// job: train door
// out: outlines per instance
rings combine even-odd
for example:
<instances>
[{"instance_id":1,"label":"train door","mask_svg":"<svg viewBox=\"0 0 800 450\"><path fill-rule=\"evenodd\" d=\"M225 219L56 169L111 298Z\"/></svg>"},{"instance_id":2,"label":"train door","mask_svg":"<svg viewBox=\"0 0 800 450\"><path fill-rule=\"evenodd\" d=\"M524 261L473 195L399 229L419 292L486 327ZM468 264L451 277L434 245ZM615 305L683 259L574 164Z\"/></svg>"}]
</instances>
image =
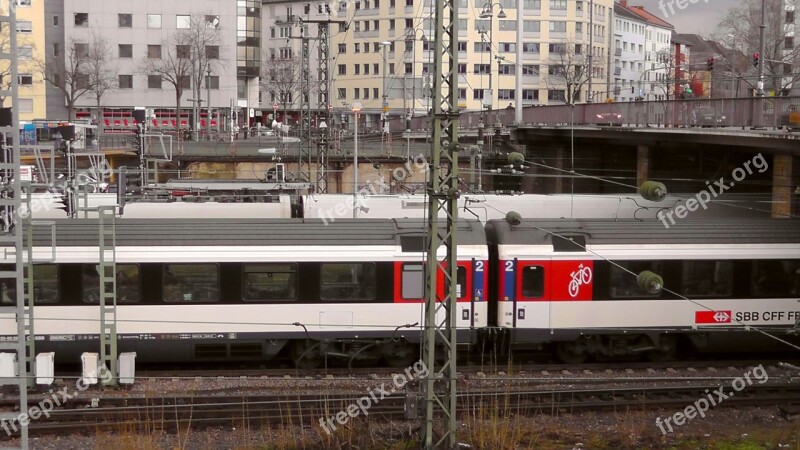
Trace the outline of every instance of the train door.
<instances>
[{"instance_id":1,"label":"train door","mask_svg":"<svg viewBox=\"0 0 800 450\"><path fill-rule=\"evenodd\" d=\"M514 260L513 269L507 277L513 277L513 285L506 291L513 295L514 305L513 328L528 328L547 329L550 325L550 310L551 306L549 293L552 273L552 262L548 260L537 260L533 261L519 260Z\"/></svg>"}]
</instances>

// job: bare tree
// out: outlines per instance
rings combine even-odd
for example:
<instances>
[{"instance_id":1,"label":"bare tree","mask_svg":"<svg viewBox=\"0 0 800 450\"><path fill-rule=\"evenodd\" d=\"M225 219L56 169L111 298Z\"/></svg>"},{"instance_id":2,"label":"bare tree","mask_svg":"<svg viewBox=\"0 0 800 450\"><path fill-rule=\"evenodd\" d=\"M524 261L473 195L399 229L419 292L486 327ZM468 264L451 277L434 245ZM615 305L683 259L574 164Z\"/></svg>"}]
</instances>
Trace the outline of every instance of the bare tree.
<instances>
[{"instance_id":1,"label":"bare tree","mask_svg":"<svg viewBox=\"0 0 800 450\"><path fill-rule=\"evenodd\" d=\"M263 57L264 63L262 67L261 86L263 91L269 93L274 102L283 105L284 117L285 119L288 108L293 106L295 102L299 99L302 80L302 61L297 57L290 55L284 55L284 58L279 58Z\"/></svg>"},{"instance_id":2,"label":"bare tree","mask_svg":"<svg viewBox=\"0 0 800 450\"><path fill-rule=\"evenodd\" d=\"M771 89L778 95L788 95L794 83L800 80L800 74L791 68L800 62L800 48L794 40L793 32L783 25L786 13L782 0L765 0L765 49L764 54L759 55L760 64L764 64L765 89ZM735 47L752 54L759 52L759 28L761 21L761 0L744 0L729 10L724 18L719 24L715 33L717 39L732 41ZM755 80L756 67L751 67L749 71L751 80ZM727 63L732 67L740 66L734 61ZM747 78L746 74L741 74L743 79ZM722 57L728 59L728 54Z\"/></svg>"},{"instance_id":3,"label":"bare tree","mask_svg":"<svg viewBox=\"0 0 800 450\"><path fill-rule=\"evenodd\" d=\"M53 58L49 61L40 60L35 62L46 81L61 91L64 96L68 111L68 120L74 119L75 113L75 105L78 99L91 90L88 62L89 56L89 44L77 42L72 38L64 50L64 58Z\"/></svg>"},{"instance_id":4,"label":"bare tree","mask_svg":"<svg viewBox=\"0 0 800 450\"><path fill-rule=\"evenodd\" d=\"M176 125L178 129L182 128L180 119L182 110L181 103L181 99L185 90L190 88L191 78L191 65L188 55L188 50L183 46L179 44L174 44L175 39L172 39L173 45L167 42L163 42L158 48L159 54L155 54L157 48L149 46L148 57L144 60L143 71L148 77L156 77L171 84L175 91L177 124Z\"/></svg>"},{"instance_id":5,"label":"bare tree","mask_svg":"<svg viewBox=\"0 0 800 450\"><path fill-rule=\"evenodd\" d=\"M586 45L581 44L577 44L570 40L559 43L551 44L552 48L551 55L556 55L557 63L548 65L547 70L546 83L548 87L557 89L564 88L563 102L566 104L572 104L581 101L580 96L581 89L588 84L590 74L586 65L586 59L585 52L589 50ZM601 66L595 65L596 68Z\"/></svg>"},{"instance_id":6,"label":"bare tree","mask_svg":"<svg viewBox=\"0 0 800 450\"><path fill-rule=\"evenodd\" d=\"M198 15L190 17L187 28L180 29L159 47L160 54L148 55L144 62L144 72L149 76L159 76L163 80L171 84L175 88L176 101L177 127L181 127L181 99L185 90L193 89L195 101L199 100L200 86L204 84L203 79L206 74L212 70L212 62L220 58L220 44L221 40L218 30L219 19L214 15Z\"/></svg>"},{"instance_id":7,"label":"bare tree","mask_svg":"<svg viewBox=\"0 0 800 450\"><path fill-rule=\"evenodd\" d=\"M109 41L97 33L93 33L86 60L86 71L88 75L88 80L89 88L95 96L96 100L97 116L98 134L102 134L102 123L103 119L102 106L102 98L109 91L116 89L118 86L118 69L111 66L112 52Z\"/></svg>"}]
</instances>

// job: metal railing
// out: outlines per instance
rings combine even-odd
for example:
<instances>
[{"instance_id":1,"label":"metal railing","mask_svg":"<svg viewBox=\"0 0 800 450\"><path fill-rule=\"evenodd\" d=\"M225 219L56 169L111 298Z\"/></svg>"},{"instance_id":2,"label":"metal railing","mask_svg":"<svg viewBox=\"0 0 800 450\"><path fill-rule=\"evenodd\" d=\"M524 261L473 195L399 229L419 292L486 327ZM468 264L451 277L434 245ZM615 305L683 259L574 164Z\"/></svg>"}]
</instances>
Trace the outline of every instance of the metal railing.
<instances>
[{"instance_id":1,"label":"metal railing","mask_svg":"<svg viewBox=\"0 0 800 450\"><path fill-rule=\"evenodd\" d=\"M791 125L796 129L800 128L797 117L800 112L800 97L751 97L743 98L702 99L578 104L574 105L528 106L523 109L523 126L566 126L577 125L644 127L752 127L775 129ZM478 127L483 114L483 123L488 126L499 124L506 126L514 124L514 108L485 111L469 111L460 113L461 127ZM430 116L412 117L411 130L429 129ZM390 121L390 130L397 133L406 129L405 119Z\"/></svg>"}]
</instances>

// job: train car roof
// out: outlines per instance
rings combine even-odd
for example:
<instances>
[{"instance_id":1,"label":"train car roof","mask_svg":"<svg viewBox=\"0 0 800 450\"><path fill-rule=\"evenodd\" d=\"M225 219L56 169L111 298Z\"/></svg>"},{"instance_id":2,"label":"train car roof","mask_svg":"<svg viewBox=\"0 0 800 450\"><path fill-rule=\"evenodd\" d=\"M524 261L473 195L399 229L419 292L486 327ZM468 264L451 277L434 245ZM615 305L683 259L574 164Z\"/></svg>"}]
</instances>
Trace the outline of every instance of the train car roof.
<instances>
[{"instance_id":1,"label":"train car roof","mask_svg":"<svg viewBox=\"0 0 800 450\"><path fill-rule=\"evenodd\" d=\"M426 221L411 219L341 219L325 222L320 219L117 219L116 224L116 246L295 246L402 245L405 251L422 251L423 238L426 233ZM97 219L60 219L55 221L57 246L97 246L99 242L99 225ZM486 245L484 227L476 220L461 220L458 224L459 245L475 244ZM34 246L50 246L52 242L50 226L42 224L33 227Z\"/></svg>"},{"instance_id":2,"label":"train car roof","mask_svg":"<svg viewBox=\"0 0 800 450\"><path fill-rule=\"evenodd\" d=\"M739 243L743 244L776 243L800 243L800 219L738 219L716 220L688 220L678 221L666 228L662 222L657 220L642 221L630 220L621 221L605 220L545 220L523 219L519 225L510 225L506 220L492 220L487 223L487 239L491 244L512 245L558 245L562 239L553 239L553 235L584 236L586 244L600 245L619 244L720 244Z\"/></svg>"}]
</instances>

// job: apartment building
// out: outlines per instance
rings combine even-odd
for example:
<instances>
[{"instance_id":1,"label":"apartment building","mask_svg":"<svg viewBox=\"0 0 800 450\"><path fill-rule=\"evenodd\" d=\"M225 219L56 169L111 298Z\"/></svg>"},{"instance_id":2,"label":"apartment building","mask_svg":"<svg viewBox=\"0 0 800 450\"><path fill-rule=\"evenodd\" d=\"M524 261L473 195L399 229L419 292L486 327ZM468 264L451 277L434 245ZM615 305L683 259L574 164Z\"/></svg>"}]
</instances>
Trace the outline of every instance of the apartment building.
<instances>
[{"instance_id":1,"label":"apartment building","mask_svg":"<svg viewBox=\"0 0 800 450\"><path fill-rule=\"evenodd\" d=\"M501 0L497 2L461 0L458 8L459 106L464 110L516 107L515 81L518 75L522 77L522 106L566 103L568 90L575 90L575 102L605 101L608 48L612 9L612 0L583 1L551 0ZM431 107L429 95L433 66L434 2L430 0L351 0L317 3L266 0L264 27L265 66L279 64L282 59L300 57L303 33L312 42L310 74L317 77L317 21L330 20L330 70L331 76L330 101L335 118L346 119L354 102L360 103L368 126L378 126L386 97L389 117L425 114ZM276 94L268 89L262 92L262 107L279 106L279 118L284 110L295 110L300 106L294 97L286 108ZM588 74L591 59L592 93L589 92ZM517 14L522 13L522 29L517 28ZM312 108L316 108L317 96L311 95ZM519 45L523 59L516 58Z\"/></svg>"},{"instance_id":2,"label":"apartment building","mask_svg":"<svg viewBox=\"0 0 800 450\"><path fill-rule=\"evenodd\" d=\"M646 10L641 6L629 6L626 0L621 0L615 5L614 34L615 43L614 54L614 100L621 101L666 99L671 71L675 67L672 63L670 40L674 27Z\"/></svg>"},{"instance_id":3,"label":"apartment building","mask_svg":"<svg viewBox=\"0 0 800 450\"><path fill-rule=\"evenodd\" d=\"M185 77L181 81L184 91L180 99L182 109L190 108L195 101L205 110L209 97L211 107L220 110L233 106L245 111L258 105L258 86L261 63L261 0L203 0L181 1L175 0L134 2L114 0L30 0L34 3L45 3L42 17L48 28L44 45L48 60L65 59L84 51L98 39L104 40L110 49L108 67L117 72L117 86L102 96L103 108L131 109L135 107L144 107L155 110L174 111L177 105L176 90L166 77L150 71L148 62L185 58L186 49L174 39L177 33L201 23L215 39L206 49L210 73L206 73L199 86ZM59 119L67 116L63 93L49 83L47 90L48 118ZM77 100L76 107L89 111L97 104L93 92L88 92ZM199 87L199 97L194 91Z\"/></svg>"},{"instance_id":4,"label":"apartment building","mask_svg":"<svg viewBox=\"0 0 800 450\"><path fill-rule=\"evenodd\" d=\"M45 118L47 111L45 84L41 73L35 61L42 61L44 56L45 40L44 6L42 1L32 0L15 0L16 5L17 25L18 55L19 117L21 121L28 121L38 118ZM4 68L3 73L8 73L8 68Z\"/></svg>"}]
</instances>

